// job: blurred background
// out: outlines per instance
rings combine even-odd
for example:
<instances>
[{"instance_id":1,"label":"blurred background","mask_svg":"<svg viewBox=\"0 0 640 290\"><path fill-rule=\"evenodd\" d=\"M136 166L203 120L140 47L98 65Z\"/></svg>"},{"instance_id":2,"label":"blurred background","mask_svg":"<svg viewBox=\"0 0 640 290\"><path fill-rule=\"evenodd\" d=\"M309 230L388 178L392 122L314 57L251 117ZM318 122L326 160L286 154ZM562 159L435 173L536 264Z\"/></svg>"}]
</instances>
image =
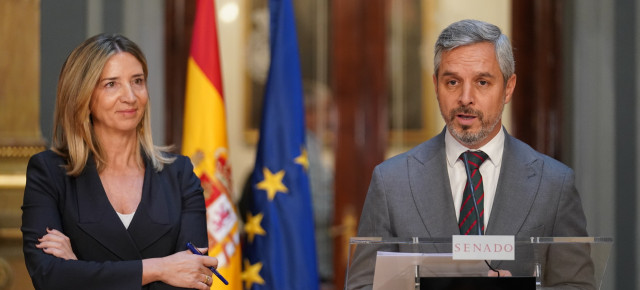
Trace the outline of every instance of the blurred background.
<instances>
[{"instance_id":1,"label":"blurred background","mask_svg":"<svg viewBox=\"0 0 640 290\"><path fill-rule=\"evenodd\" d=\"M307 138L320 276L325 289L342 289L349 237L354 236L373 167L387 158L402 152L439 133L444 127L432 87L433 45L439 32L450 23L467 17L497 24L511 38L515 53L518 81L514 97L504 114L506 130L536 149L566 163L576 170L577 186L582 196L590 235L614 237L614 246L602 289L640 289L638 270L640 251L639 178L639 130L640 0L556 0L294 0L305 97ZM33 289L25 267L21 249L20 216L27 158L47 148L51 139L57 79L63 62L72 49L88 37L103 32L120 32L140 45L148 59L153 136L157 144L174 145L178 153L181 145L186 66L196 2L185 0L0 0L0 289ZM216 0L216 5L234 196L237 202L254 164L263 90L269 65L269 17L267 0Z\"/></svg>"}]
</instances>

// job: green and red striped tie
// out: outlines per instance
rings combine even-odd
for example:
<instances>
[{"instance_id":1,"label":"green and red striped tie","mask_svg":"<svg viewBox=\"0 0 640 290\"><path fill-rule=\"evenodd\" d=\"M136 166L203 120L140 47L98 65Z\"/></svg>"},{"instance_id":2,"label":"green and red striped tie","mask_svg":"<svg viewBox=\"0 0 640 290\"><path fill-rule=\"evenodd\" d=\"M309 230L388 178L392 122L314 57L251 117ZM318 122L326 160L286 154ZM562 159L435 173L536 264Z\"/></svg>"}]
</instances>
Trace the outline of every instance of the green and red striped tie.
<instances>
[{"instance_id":1,"label":"green and red striped tie","mask_svg":"<svg viewBox=\"0 0 640 290\"><path fill-rule=\"evenodd\" d=\"M465 235L475 235L484 233L484 206L484 193L482 177L479 171L480 165L488 158L487 154L481 151L466 151L460 155L459 159L463 161L465 160L464 155L467 155L467 162L469 170L468 173L471 176L467 180L464 191L462 203L460 209L459 222L460 234ZM478 214L476 215L469 183L469 179L473 185L477 206ZM480 226L480 231L478 231L478 226Z\"/></svg>"}]
</instances>

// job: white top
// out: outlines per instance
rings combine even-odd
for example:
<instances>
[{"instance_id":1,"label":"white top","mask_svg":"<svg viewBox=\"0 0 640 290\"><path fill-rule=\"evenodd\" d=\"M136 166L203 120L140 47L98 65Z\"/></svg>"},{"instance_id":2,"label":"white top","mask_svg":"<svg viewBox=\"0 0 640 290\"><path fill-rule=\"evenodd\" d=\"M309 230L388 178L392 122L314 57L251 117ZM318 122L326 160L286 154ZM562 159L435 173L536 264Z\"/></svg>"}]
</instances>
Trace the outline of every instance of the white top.
<instances>
[{"instance_id":1,"label":"white top","mask_svg":"<svg viewBox=\"0 0 640 290\"><path fill-rule=\"evenodd\" d=\"M116 212L121 220L127 230L132 220L135 213L135 210L133 213L127 214L122 214L118 212Z\"/></svg>"},{"instance_id":2,"label":"white top","mask_svg":"<svg viewBox=\"0 0 640 290\"><path fill-rule=\"evenodd\" d=\"M480 148L472 151L483 151L488 155L488 159L480 167L480 172L482 176L484 191L484 215L483 220L486 231L490 216L495 195L500 171L504 148L505 133L501 129L498 134L489 142ZM459 219L460 209L462 201L464 188L467 178L463 161L458 159L462 153L470 149L459 143L451 134L447 128L445 138L445 143L447 163L447 167L457 219Z\"/></svg>"}]
</instances>

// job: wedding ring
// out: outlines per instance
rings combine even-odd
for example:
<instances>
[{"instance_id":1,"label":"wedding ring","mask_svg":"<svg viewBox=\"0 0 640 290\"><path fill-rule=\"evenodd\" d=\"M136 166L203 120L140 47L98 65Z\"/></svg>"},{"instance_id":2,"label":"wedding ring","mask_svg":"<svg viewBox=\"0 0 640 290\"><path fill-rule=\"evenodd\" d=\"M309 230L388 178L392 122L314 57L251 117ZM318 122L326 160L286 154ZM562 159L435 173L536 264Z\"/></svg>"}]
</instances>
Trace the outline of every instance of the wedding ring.
<instances>
[{"instance_id":1,"label":"wedding ring","mask_svg":"<svg viewBox=\"0 0 640 290\"><path fill-rule=\"evenodd\" d=\"M212 281L211 282L211 277L210 276L206 276L206 283L205 284L209 285Z\"/></svg>"}]
</instances>

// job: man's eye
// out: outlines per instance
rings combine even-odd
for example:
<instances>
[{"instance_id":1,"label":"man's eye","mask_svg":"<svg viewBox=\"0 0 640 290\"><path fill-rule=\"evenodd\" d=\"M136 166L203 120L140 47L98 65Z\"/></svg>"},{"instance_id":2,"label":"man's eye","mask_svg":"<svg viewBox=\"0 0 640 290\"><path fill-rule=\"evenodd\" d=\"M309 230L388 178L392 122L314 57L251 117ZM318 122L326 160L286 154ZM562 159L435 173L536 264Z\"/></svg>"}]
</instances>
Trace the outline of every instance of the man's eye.
<instances>
[{"instance_id":1,"label":"man's eye","mask_svg":"<svg viewBox=\"0 0 640 290\"><path fill-rule=\"evenodd\" d=\"M481 86L485 86L489 84L487 83L489 82L482 80L478 82Z\"/></svg>"},{"instance_id":2,"label":"man's eye","mask_svg":"<svg viewBox=\"0 0 640 290\"><path fill-rule=\"evenodd\" d=\"M457 84L458 82L455 80L450 80L446 83L449 85L453 85L452 86Z\"/></svg>"}]
</instances>

